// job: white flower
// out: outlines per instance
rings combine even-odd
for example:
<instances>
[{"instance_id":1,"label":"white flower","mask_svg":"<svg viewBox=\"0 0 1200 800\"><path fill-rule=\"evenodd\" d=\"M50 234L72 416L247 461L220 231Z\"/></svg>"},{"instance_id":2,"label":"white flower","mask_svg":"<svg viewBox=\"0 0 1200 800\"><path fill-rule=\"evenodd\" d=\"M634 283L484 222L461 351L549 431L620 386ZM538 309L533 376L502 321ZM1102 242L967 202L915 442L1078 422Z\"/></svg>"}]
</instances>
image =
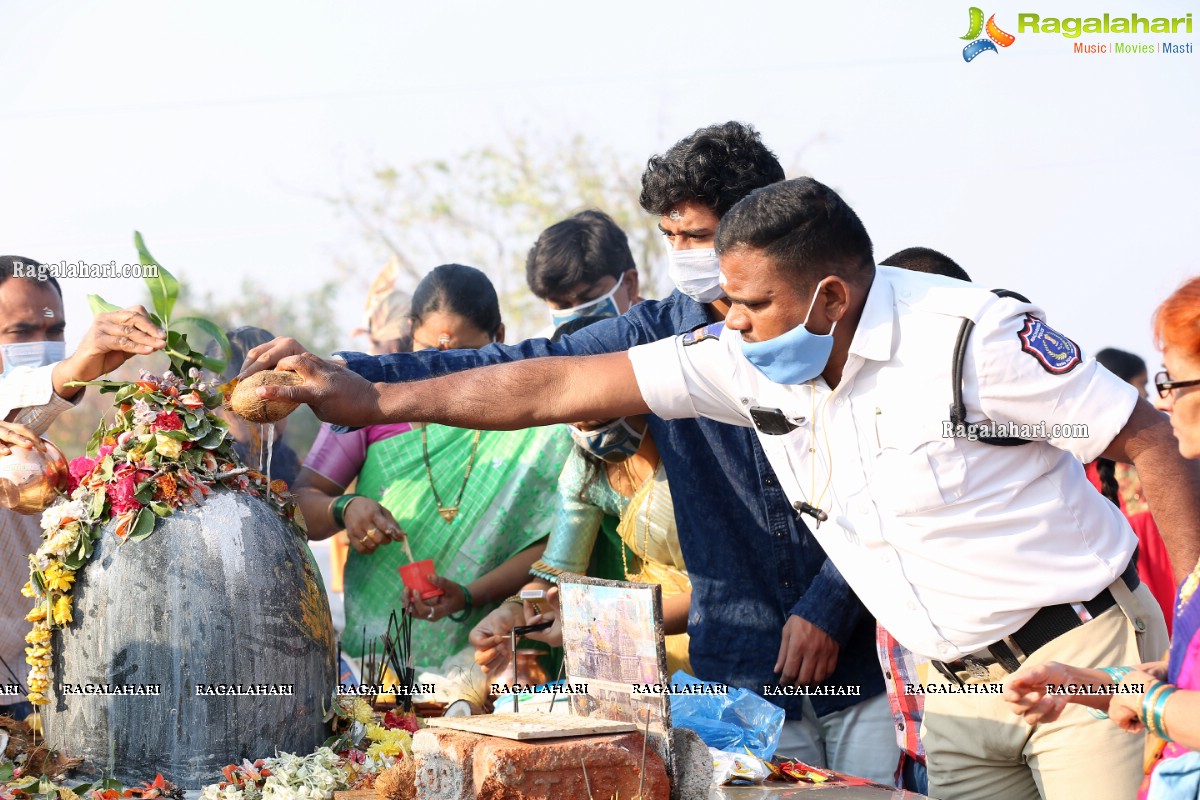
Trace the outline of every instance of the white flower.
<instances>
[{"instance_id":1,"label":"white flower","mask_svg":"<svg viewBox=\"0 0 1200 800\"><path fill-rule=\"evenodd\" d=\"M59 527L64 519L71 518L78 520L85 516L86 507L82 500L59 501L43 512L41 522L42 529L48 532Z\"/></svg>"},{"instance_id":2,"label":"white flower","mask_svg":"<svg viewBox=\"0 0 1200 800\"><path fill-rule=\"evenodd\" d=\"M62 558L75 549L80 537L80 525L72 524L61 529L39 548L39 553L44 552Z\"/></svg>"},{"instance_id":3,"label":"white flower","mask_svg":"<svg viewBox=\"0 0 1200 800\"><path fill-rule=\"evenodd\" d=\"M136 399L133 404L133 419L136 425L149 426L156 420L156 412L145 399Z\"/></svg>"}]
</instances>

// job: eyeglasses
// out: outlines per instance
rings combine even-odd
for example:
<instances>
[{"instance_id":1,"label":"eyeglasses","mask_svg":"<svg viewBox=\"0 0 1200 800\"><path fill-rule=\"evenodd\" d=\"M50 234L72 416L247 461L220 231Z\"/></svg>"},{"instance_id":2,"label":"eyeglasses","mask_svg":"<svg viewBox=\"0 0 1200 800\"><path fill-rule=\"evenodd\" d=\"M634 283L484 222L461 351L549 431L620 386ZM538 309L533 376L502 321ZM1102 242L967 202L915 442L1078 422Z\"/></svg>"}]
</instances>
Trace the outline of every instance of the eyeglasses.
<instances>
[{"instance_id":1,"label":"eyeglasses","mask_svg":"<svg viewBox=\"0 0 1200 800\"><path fill-rule=\"evenodd\" d=\"M1184 380L1171 380L1168 372L1164 370L1156 374L1154 380L1154 384L1161 398L1166 398L1171 391L1178 389L1200 385L1200 379Z\"/></svg>"}]
</instances>

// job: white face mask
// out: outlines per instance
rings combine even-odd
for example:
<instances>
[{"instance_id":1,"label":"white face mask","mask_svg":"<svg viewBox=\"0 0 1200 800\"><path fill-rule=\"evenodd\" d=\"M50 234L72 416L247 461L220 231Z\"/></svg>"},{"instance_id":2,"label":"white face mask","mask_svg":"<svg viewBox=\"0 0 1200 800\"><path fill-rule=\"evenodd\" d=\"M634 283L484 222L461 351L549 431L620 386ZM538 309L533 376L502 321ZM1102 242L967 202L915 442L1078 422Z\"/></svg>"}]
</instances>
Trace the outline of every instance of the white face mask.
<instances>
[{"instance_id":1,"label":"white face mask","mask_svg":"<svg viewBox=\"0 0 1200 800\"><path fill-rule=\"evenodd\" d=\"M65 342L57 341L37 341L0 345L0 357L3 363L3 374L7 374L18 367L24 366L33 367L40 367L55 363L65 358Z\"/></svg>"},{"instance_id":2,"label":"white face mask","mask_svg":"<svg viewBox=\"0 0 1200 800\"><path fill-rule=\"evenodd\" d=\"M719 262L714 248L697 248L677 250L668 246L669 276L679 291L700 303L708 303L723 297L724 293L719 284Z\"/></svg>"}]
</instances>

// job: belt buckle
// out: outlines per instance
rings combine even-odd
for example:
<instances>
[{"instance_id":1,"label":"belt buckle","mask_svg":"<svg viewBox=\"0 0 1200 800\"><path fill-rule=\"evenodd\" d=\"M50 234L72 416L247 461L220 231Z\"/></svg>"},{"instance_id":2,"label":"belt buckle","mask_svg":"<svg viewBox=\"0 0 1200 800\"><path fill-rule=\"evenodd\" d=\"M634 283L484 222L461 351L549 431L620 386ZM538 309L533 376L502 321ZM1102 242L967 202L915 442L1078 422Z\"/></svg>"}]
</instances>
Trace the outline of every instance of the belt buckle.
<instances>
[{"instance_id":1,"label":"belt buckle","mask_svg":"<svg viewBox=\"0 0 1200 800\"><path fill-rule=\"evenodd\" d=\"M968 655L961 659L971 677L975 679L982 680L989 678L990 676L989 664L985 664L982 660L972 655ZM993 658L992 663L995 663Z\"/></svg>"}]
</instances>

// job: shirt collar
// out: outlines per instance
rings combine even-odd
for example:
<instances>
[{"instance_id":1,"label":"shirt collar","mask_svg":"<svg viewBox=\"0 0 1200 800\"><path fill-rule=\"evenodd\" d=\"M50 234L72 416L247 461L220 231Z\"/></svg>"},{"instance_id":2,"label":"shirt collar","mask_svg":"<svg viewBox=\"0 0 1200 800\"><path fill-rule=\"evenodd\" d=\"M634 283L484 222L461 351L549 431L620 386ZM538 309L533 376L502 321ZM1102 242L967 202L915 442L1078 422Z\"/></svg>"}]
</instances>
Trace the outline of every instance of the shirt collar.
<instances>
[{"instance_id":1,"label":"shirt collar","mask_svg":"<svg viewBox=\"0 0 1200 800\"><path fill-rule=\"evenodd\" d=\"M675 321L676 333L684 333L720 320L711 317L706 306L676 290L663 302L672 303L671 315Z\"/></svg>"},{"instance_id":2,"label":"shirt collar","mask_svg":"<svg viewBox=\"0 0 1200 800\"><path fill-rule=\"evenodd\" d=\"M877 267L855 333L848 351L865 359L877 361L886 361L890 359L893 349L895 334L895 293L890 281Z\"/></svg>"}]
</instances>

